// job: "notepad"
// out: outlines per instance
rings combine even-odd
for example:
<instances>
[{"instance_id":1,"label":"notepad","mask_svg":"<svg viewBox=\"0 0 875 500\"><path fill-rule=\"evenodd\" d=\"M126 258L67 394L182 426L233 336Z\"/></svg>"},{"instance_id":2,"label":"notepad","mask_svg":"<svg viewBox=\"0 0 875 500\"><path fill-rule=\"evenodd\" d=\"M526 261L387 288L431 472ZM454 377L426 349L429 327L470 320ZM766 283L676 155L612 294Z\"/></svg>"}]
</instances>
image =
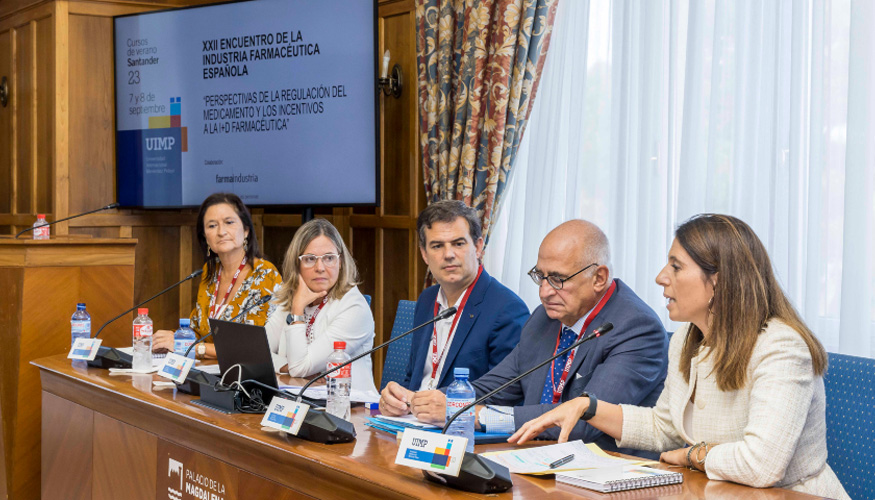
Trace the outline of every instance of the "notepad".
<instances>
[{"instance_id":1,"label":"notepad","mask_svg":"<svg viewBox=\"0 0 875 500\"><path fill-rule=\"evenodd\" d=\"M589 489L601 492L614 492L634 489L682 483L684 478L682 473L663 470L640 466L629 466L620 468L603 468L562 472L556 474L556 482Z\"/></svg>"}]
</instances>

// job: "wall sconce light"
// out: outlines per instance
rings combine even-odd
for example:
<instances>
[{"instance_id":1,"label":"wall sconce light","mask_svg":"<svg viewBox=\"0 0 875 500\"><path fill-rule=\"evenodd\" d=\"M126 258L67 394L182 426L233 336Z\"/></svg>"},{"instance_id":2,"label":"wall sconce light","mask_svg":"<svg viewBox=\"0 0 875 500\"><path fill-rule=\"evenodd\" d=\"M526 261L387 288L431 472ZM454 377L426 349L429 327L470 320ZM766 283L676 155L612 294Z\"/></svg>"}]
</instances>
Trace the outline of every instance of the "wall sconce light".
<instances>
[{"instance_id":1,"label":"wall sconce light","mask_svg":"<svg viewBox=\"0 0 875 500\"><path fill-rule=\"evenodd\" d=\"M8 81L5 75L0 82L0 105L6 107L8 103L9 93Z\"/></svg>"},{"instance_id":2,"label":"wall sconce light","mask_svg":"<svg viewBox=\"0 0 875 500\"><path fill-rule=\"evenodd\" d=\"M403 74L400 65L396 63L392 68L391 76L389 75L388 68L390 56L390 51L386 50L383 58L382 75L378 80L378 85L385 96L392 96L396 98L400 98L403 87Z\"/></svg>"}]
</instances>

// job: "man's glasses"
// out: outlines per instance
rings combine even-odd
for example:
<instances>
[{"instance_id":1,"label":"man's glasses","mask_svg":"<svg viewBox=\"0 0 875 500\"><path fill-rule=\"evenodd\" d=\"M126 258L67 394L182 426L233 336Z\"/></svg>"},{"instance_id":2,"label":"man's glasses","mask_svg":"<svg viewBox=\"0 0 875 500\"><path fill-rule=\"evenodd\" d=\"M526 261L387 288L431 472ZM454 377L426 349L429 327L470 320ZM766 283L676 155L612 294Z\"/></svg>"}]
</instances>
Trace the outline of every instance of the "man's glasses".
<instances>
[{"instance_id":1,"label":"man's glasses","mask_svg":"<svg viewBox=\"0 0 875 500\"><path fill-rule=\"evenodd\" d=\"M563 278L553 275L544 276L541 272L537 271L535 266L526 274L540 287L542 282L546 280L550 286L556 290L561 290L565 282L593 266L597 266L597 263L593 263L567 277Z\"/></svg>"},{"instance_id":2,"label":"man's glasses","mask_svg":"<svg viewBox=\"0 0 875 500\"><path fill-rule=\"evenodd\" d=\"M340 253L328 253L320 256L309 254L299 256L298 258L303 268L311 268L315 266L318 260L322 260L323 265L326 267L335 267L339 262Z\"/></svg>"}]
</instances>

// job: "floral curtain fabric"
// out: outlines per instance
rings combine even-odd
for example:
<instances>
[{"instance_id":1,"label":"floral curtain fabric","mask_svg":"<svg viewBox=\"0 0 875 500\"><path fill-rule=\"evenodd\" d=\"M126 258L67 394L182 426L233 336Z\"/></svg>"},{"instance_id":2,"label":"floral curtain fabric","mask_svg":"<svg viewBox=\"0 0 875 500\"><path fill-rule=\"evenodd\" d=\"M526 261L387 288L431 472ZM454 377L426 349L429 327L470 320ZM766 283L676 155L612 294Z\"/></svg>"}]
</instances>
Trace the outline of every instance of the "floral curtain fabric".
<instances>
[{"instance_id":1,"label":"floral curtain fabric","mask_svg":"<svg viewBox=\"0 0 875 500\"><path fill-rule=\"evenodd\" d=\"M416 10L420 132L426 195L429 202L458 198L481 213L484 235L488 235L533 103L548 47L558 0L417 0Z\"/></svg>"}]
</instances>

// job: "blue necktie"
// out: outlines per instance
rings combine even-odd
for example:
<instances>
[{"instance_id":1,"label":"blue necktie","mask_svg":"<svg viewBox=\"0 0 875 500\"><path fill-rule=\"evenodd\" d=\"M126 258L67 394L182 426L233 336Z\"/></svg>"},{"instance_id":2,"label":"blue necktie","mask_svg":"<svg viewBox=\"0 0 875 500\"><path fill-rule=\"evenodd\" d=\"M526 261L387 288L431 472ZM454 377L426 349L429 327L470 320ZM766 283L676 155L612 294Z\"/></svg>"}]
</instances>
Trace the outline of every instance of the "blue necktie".
<instances>
[{"instance_id":1,"label":"blue necktie","mask_svg":"<svg viewBox=\"0 0 875 500\"><path fill-rule=\"evenodd\" d=\"M553 381L558 386L570 352L558 358L552 363L553 367L553 375L552 380L548 370L545 382L544 388L541 399L541 404L553 404ZM559 346L555 352L559 352L571 346L577 339L577 334L570 328L564 326L560 339Z\"/></svg>"}]
</instances>

